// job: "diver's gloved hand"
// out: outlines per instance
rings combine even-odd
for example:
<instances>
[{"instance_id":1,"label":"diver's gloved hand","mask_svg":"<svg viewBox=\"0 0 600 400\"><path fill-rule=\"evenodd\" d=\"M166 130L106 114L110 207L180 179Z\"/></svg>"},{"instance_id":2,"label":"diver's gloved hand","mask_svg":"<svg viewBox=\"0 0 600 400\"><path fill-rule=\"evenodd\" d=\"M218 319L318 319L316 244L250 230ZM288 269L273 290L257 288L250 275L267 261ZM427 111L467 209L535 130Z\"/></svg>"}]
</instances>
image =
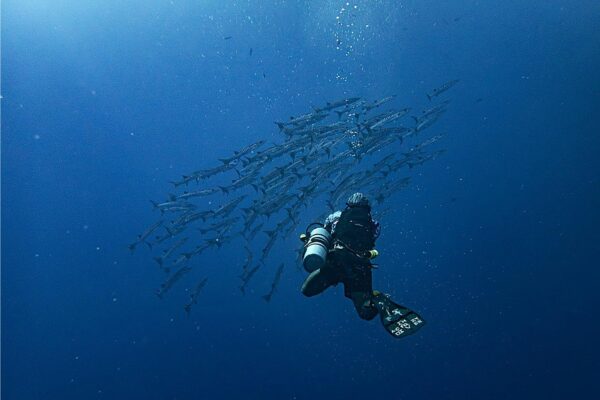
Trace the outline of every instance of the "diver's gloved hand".
<instances>
[{"instance_id":1,"label":"diver's gloved hand","mask_svg":"<svg viewBox=\"0 0 600 400\"><path fill-rule=\"evenodd\" d=\"M379 256L379 254L378 250L374 249L371 250L367 252L367 256L369 259L373 259Z\"/></svg>"}]
</instances>

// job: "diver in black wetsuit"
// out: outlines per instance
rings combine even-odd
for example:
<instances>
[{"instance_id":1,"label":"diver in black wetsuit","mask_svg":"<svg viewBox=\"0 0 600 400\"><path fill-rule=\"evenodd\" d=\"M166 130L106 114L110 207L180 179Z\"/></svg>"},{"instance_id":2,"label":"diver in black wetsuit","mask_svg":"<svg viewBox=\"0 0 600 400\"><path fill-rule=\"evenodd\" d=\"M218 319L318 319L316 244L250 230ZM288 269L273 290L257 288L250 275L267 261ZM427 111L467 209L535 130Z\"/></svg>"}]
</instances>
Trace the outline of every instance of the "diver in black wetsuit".
<instances>
[{"instance_id":1,"label":"diver in black wetsuit","mask_svg":"<svg viewBox=\"0 0 600 400\"><path fill-rule=\"evenodd\" d=\"M424 324L423 319L412 311L391 301L389 296L372 289L372 259L378 255L374 242L379 236L380 224L372 219L370 203L366 196L360 193L355 193L348 199L346 209L332 214L327 218L323 227L315 229L308 235L302 235L301 239L305 241L304 260L304 267L310 274L303 284L301 291L307 298L321 293L330 286L343 282L345 296L352 300L360 318L370 321L379 314L386 330L395 337L402 337L415 332Z\"/></svg>"}]
</instances>

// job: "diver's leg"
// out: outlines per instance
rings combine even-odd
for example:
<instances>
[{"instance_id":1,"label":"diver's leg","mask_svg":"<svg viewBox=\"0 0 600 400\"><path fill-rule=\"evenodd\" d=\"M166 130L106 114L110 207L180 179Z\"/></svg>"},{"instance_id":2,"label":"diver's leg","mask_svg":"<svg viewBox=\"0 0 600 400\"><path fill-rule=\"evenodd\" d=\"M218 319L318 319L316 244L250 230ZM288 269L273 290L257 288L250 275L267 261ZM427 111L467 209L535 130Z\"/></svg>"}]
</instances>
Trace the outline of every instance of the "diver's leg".
<instances>
[{"instance_id":1,"label":"diver's leg","mask_svg":"<svg viewBox=\"0 0 600 400\"><path fill-rule=\"evenodd\" d=\"M354 304L356 310L360 318L366 320L371 320L378 315L378 311L373 302L372 301L373 296L372 292L351 292L350 297Z\"/></svg>"},{"instance_id":2,"label":"diver's leg","mask_svg":"<svg viewBox=\"0 0 600 400\"><path fill-rule=\"evenodd\" d=\"M360 318L367 320L371 320L379 313L372 300L374 295L372 287L372 270L367 266L355 266L352 269L344 283L345 287L346 296L351 299Z\"/></svg>"},{"instance_id":3,"label":"diver's leg","mask_svg":"<svg viewBox=\"0 0 600 400\"><path fill-rule=\"evenodd\" d=\"M322 268L314 271L310 274L304 282L301 289L302 294L308 297L311 297L321 293L330 286L334 284L331 275L327 269Z\"/></svg>"}]
</instances>

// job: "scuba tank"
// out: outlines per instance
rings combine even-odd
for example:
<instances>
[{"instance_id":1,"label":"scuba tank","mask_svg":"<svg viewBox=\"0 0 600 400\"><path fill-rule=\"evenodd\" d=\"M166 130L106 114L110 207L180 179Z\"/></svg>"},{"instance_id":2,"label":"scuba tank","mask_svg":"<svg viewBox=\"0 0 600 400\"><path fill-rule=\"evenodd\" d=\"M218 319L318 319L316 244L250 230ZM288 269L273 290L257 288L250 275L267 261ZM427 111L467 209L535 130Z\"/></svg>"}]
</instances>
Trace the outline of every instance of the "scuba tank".
<instances>
[{"instance_id":1,"label":"scuba tank","mask_svg":"<svg viewBox=\"0 0 600 400\"><path fill-rule=\"evenodd\" d=\"M305 250L303 258L303 265L305 270L310 273L320 268L325 265L327 259L327 255L332 242L332 238L331 234L320 224L314 223L307 227L307 233L309 228L315 225L321 225L318 227L310 231L309 235L302 235L301 240L305 241Z\"/></svg>"}]
</instances>

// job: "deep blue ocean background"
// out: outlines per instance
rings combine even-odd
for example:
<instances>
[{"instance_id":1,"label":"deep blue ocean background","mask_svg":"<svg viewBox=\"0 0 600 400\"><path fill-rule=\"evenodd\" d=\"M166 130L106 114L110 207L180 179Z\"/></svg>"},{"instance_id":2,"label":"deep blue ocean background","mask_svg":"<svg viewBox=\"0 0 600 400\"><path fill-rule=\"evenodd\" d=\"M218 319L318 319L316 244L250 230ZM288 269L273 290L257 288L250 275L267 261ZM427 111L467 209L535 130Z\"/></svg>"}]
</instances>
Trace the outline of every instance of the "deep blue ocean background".
<instances>
[{"instance_id":1,"label":"deep blue ocean background","mask_svg":"<svg viewBox=\"0 0 600 400\"><path fill-rule=\"evenodd\" d=\"M337 399L372 398L407 399L599 399L600 276L600 4L597 0L419 1L268 1L81 1L5 0L2 7L2 394L5 399ZM240 243L195 259L194 271L160 301L153 293L164 278L144 246L132 256L126 246L158 216L147 200L164 198L172 188L168 181L193 170L211 167L237 149L258 139L279 140L274 121L310 111L310 105L355 95L372 99L397 93L397 106L428 107L426 93L451 78L462 81L442 97L451 101L448 111L428 134L445 133L437 148L447 149L444 155L410 171L413 183L388 201L393 208L382 221L380 268L374 274L375 287L422 314L429 324L417 334L398 341L386 334L378 321L361 321L339 286L308 300L298 292L305 275L295 267L297 242L279 245L245 297L240 294L238 277L244 256ZM210 280L189 318L182 310L188 290L204 275ZM271 303L264 303L278 259L289 264ZM343 6L352 10L352 28L341 27L335 22Z\"/></svg>"}]
</instances>

